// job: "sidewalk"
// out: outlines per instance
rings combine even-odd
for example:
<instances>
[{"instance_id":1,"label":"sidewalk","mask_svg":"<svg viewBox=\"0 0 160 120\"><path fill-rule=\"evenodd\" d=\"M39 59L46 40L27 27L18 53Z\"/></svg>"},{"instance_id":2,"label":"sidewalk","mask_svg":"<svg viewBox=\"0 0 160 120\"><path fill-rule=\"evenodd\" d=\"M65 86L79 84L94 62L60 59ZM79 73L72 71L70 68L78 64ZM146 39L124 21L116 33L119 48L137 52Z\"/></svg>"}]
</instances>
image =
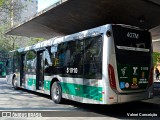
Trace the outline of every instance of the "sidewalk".
<instances>
[{"instance_id":1,"label":"sidewalk","mask_svg":"<svg viewBox=\"0 0 160 120\"><path fill-rule=\"evenodd\" d=\"M160 79L158 80L156 80L155 76L154 78L154 96L159 96L160 94Z\"/></svg>"},{"instance_id":2,"label":"sidewalk","mask_svg":"<svg viewBox=\"0 0 160 120\"><path fill-rule=\"evenodd\" d=\"M160 83L160 79L158 80L157 81L155 77L154 79L154 83L157 82L155 83Z\"/></svg>"}]
</instances>

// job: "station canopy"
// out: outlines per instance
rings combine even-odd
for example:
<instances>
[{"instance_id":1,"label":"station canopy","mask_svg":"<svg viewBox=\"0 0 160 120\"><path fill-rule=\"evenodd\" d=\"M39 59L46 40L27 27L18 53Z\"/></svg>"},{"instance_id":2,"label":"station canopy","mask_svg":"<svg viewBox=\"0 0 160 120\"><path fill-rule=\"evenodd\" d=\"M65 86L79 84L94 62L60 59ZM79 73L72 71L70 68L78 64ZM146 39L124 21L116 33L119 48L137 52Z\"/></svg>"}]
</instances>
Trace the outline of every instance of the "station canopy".
<instances>
[{"instance_id":1,"label":"station canopy","mask_svg":"<svg viewBox=\"0 0 160 120\"><path fill-rule=\"evenodd\" d=\"M160 37L160 1L158 0L61 0L61 4L52 6L46 10L43 11L39 13L32 18L17 26L16 26L8 31L7 34L12 35L32 37L41 37L47 39L52 38L56 36L66 35L74 33L95 27L97 27L106 24L124 24L136 26L141 28L150 30L152 34L152 39L159 39Z\"/></svg>"}]
</instances>

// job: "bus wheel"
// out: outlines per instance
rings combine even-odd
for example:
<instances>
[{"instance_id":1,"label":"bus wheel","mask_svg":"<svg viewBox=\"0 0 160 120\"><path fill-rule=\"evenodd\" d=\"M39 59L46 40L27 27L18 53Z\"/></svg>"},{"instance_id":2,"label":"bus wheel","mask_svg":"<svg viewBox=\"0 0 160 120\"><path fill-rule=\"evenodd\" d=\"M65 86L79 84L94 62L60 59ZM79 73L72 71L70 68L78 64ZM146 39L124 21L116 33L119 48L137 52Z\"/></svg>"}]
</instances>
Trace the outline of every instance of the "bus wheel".
<instances>
[{"instance_id":1,"label":"bus wheel","mask_svg":"<svg viewBox=\"0 0 160 120\"><path fill-rule=\"evenodd\" d=\"M62 91L61 86L59 81L55 81L52 85L51 90L51 97L54 102L57 103L57 104L62 102Z\"/></svg>"},{"instance_id":2,"label":"bus wheel","mask_svg":"<svg viewBox=\"0 0 160 120\"><path fill-rule=\"evenodd\" d=\"M12 81L13 85L13 87L16 91L18 88L16 77L14 77Z\"/></svg>"}]
</instances>

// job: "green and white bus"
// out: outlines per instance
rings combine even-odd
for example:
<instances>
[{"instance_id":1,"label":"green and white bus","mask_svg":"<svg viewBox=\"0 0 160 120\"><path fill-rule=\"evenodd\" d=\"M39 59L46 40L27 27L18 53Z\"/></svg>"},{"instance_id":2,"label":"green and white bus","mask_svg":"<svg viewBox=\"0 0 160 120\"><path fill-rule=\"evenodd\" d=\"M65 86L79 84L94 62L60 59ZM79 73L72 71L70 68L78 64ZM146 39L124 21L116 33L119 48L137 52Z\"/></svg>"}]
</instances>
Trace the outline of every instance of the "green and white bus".
<instances>
[{"instance_id":1,"label":"green and white bus","mask_svg":"<svg viewBox=\"0 0 160 120\"><path fill-rule=\"evenodd\" d=\"M21 88L50 95L54 102L58 103L62 102L64 98L67 99L83 103L98 104L114 104L140 100L149 99L153 97L153 74L152 51L152 47L151 36L148 31L139 29L139 28L126 25L107 24L99 27L87 30L63 37L54 39L47 40L25 48L18 49L11 53L12 57L8 64L11 70L7 76L7 83L11 85L15 88Z\"/></svg>"}]
</instances>

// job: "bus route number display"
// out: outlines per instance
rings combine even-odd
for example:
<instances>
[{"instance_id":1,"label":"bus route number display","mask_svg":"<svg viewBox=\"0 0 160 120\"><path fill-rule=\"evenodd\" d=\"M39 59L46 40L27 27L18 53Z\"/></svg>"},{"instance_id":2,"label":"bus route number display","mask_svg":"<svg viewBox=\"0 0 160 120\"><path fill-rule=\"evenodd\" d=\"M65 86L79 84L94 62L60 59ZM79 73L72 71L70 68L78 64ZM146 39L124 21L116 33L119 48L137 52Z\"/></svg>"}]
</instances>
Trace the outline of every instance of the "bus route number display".
<instances>
[{"instance_id":1,"label":"bus route number display","mask_svg":"<svg viewBox=\"0 0 160 120\"><path fill-rule=\"evenodd\" d=\"M78 73L78 68L68 68L67 66L66 72L69 73Z\"/></svg>"}]
</instances>

